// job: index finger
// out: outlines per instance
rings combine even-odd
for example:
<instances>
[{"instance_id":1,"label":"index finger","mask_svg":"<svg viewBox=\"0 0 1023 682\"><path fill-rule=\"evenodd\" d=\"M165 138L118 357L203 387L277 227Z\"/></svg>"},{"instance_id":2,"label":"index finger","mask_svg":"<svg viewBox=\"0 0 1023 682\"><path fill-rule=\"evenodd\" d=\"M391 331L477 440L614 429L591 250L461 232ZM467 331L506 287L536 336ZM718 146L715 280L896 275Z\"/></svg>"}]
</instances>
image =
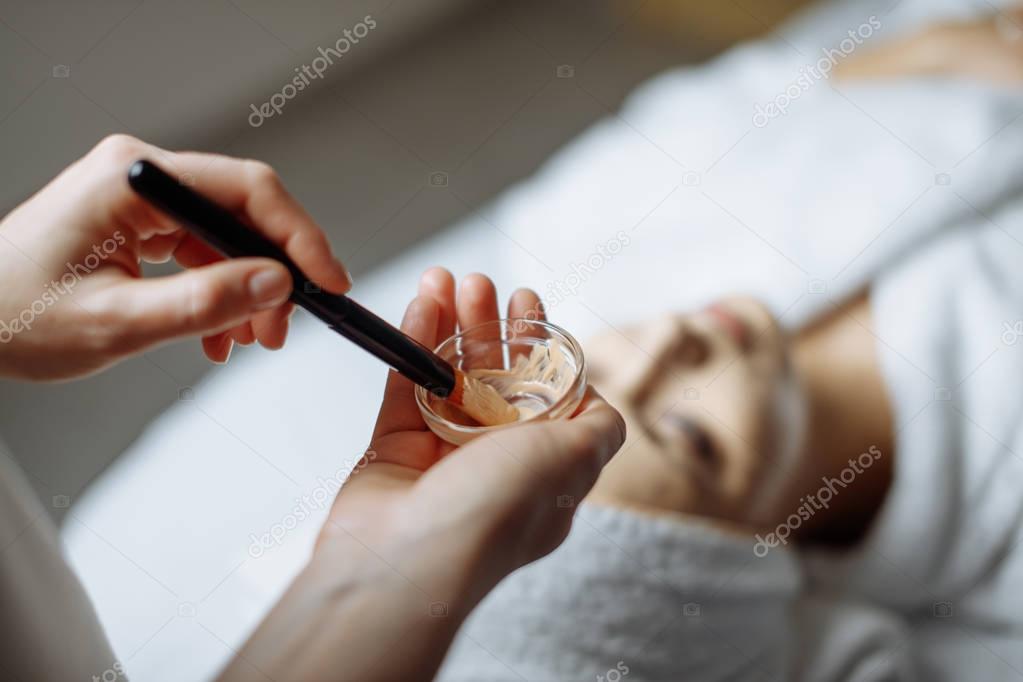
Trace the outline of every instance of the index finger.
<instances>
[{"instance_id":1,"label":"index finger","mask_svg":"<svg viewBox=\"0 0 1023 682\"><path fill-rule=\"evenodd\" d=\"M332 293L346 293L351 287L351 279L346 269L333 255L327 237L308 214L288 192L274 170L265 163L197 152L170 152L126 135L115 135L102 140L73 170L105 182L116 174L118 180L112 188L96 194L102 202L96 206L107 214L112 210L132 214L144 214L142 222L158 222L158 233L165 233L173 229L174 221L161 212L154 211L129 188L125 174L131 163L140 159L149 159L183 183L191 186L227 210L234 212L284 250L312 281ZM146 211L154 214L151 221ZM143 225L148 230L154 225Z\"/></svg>"},{"instance_id":2,"label":"index finger","mask_svg":"<svg viewBox=\"0 0 1023 682\"><path fill-rule=\"evenodd\" d=\"M274 169L263 162L193 152L184 152L173 155L179 166L192 175L196 189L223 206L244 216L250 224L268 237L288 254L309 278L331 293L342 294L351 289L351 278L343 264L334 256L325 234L312 218L287 190Z\"/></svg>"}]
</instances>

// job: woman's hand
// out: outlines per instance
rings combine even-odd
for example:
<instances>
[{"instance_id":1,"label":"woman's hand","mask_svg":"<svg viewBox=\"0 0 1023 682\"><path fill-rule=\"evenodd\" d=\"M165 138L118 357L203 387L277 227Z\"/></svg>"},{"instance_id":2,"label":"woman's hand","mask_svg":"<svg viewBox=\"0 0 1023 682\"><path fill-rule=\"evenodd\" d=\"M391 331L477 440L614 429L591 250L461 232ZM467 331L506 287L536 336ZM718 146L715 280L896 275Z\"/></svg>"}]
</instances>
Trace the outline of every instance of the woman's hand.
<instances>
[{"instance_id":1,"label":"woman's hand","mask_svg":"<svg viewBox=\"0 0 1023 682\"><path fill-rule=\"evenodd\" d=\"M227 679L242 679L254 668L276 679L326 679L334 676L360 680L431 679L463 619L491 588L513 570L552 551L564 540L571 526L575 505L588 493L601 470L624 441L624 423L616 411L591 391L573 419L524 425L497 431L456 449L437 438L422 421L409 380L391 372L366 464L346 483L333 506L309 566L228 670ZM460 327L473 326L499 317L496 294L490 280L476 274L465 279L456 303L454 279L445 270L427 271L401 325L404 331L431 348ZM509 302L509 317L519 317L541 308L535 293L520 289Z\"/></svg>"},{"instance_id":2,"label":"woman's hand","mask_svg":"<svg viewBox=\"0 0 1023 682\"><path fill-rule=\"evenodd\" d=\"M381 521L380 509L388 509L389 524L424 534L424 528L454 530L458 543L474 532L479 545L500 546L503 540L514 540L499 561L501 570L511 570L547 554L562 542L570 527L572 510L556 506L559 495L581 500L624 438L624 423L618 413L591 390L574 418L569 422L540 423L491 433L458 450L441 440L426 427L417 406L412 383L392 371L370 447L375 457L346 487L337 500L319 541L322 552L339 533L341 538ZM423 274L419 295L409 306L402 325L404 331L428 347L434 347L459 329L466 329L499 318L496 290L488 278L472 274L464 280L456 303L454 279L448 272L438 268ZM508 317L542 316L539 298L533 291L522 289L513 294L508 307Z\"/></svg>"},{"instance_id":3,"label":"woman's hand","mask_svg":"<svg viewBox=\"0 0 1023 682\"><path fill-rule=\"evenodd\" d=\"M276 174L264 163L206 154L168 152L135 139L121 135L108 137L0 223L0 376L37 380L69 379L98 371L121 359L174 339L201 335L206 354L212 361L225 362L234 342L278 348L285 342L291 306L287 300L293 284L285 267L268 259L223 260L216 252L181 229L172 219L147 204L128 187L127 170L136 159L148 158L230 210L275 241L325 290L344 294L351 286L345 268L333 257L324 234L284 188ZM160 279L141 279L141 262L165 262L172 257L189 271Z\"/></svg>"}]
</instances>

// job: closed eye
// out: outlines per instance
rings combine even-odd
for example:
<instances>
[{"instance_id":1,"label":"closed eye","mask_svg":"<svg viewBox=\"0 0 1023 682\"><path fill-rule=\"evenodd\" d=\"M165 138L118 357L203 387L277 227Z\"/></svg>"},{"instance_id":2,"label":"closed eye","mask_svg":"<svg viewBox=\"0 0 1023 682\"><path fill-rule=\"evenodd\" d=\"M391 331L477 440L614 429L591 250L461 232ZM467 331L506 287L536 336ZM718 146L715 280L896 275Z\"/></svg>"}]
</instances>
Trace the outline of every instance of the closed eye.
<instances>
[{"instance_id":1,"label":"closed eye","mask_svg":"<svg viewBox=\"0 0 1023 682\"><path fill-rule=\"evenodd\" d=\"M718 450L714 440L704 427L695 420L685 415L669 414L666 419L672 426L682 433L689 443L695 456L708 466L715 467L720 463Z\"/></svg>"}]
</instances>

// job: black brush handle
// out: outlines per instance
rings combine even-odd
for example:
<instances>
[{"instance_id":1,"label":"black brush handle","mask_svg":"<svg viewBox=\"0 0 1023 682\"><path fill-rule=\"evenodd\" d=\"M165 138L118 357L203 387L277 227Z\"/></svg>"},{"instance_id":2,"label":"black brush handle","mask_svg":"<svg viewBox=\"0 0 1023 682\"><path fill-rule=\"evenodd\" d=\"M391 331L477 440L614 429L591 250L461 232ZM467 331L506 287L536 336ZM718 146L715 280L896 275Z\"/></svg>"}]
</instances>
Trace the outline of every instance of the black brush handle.
<instances>
[{"instance_id":1,"label":"black brush handle","mask_svg":"<svg viewBox=\"0 0 1023 682\"><path fill-rule=\"evenodd\" d=\"M132 165L128 174L128 183L143 198L178 221L182 226L227 257L263 257L278 261L288 269L293 279L292 301L323 321L335 331L378 358L415 383L443 397L449 396L455 385L455 372L451 365L427 348L371 312L345 296L322 291L304 273L283 250L263 235L243 223L231 213L206 197L179 182L148 160L139 160Z\"/></svg>"}]
</instances>

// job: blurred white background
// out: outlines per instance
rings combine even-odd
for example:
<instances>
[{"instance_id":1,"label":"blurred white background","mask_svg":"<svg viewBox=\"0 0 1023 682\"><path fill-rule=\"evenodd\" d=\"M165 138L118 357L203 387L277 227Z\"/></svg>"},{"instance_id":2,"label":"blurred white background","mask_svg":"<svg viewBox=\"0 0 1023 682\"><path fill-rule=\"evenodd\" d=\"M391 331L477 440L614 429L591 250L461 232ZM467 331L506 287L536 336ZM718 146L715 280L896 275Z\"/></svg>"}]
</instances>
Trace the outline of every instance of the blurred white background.
<instances>
[{"instance_id":1,"label":"blurred white background","mask_svg":"<svg viewBox=\"0 0 1023 682\"><path fill-rule=\"evenodd\" d=\"M422 238L441 230L530 172L565 141L615 108L635 84L667 66L705 56L727 39L727 30L750 33L774 7L761 8L758 19L737 6L706 12L688 29L672 3L625 0L490 3L461 0L316 0L292 3L252 0L219 1L109 0L101 2L2 0L0 4L0 159L0 210L7 212L108 133L128 132L164 147L204 149L268 161L329 234L335 249L358 278ZM84 382L46 386L0 383L0 434L47 501L55 494L74 498L169 404L208 369L195 343L183 343L154 352ZM376 19L378 28L259 129L249 126L250 105L265 102L305 64L368 14ZM424 191L438 171L458 194ZM652 28L666 18L677 23L677 31L661 32Z\"/></svg>"}]
</instances>

